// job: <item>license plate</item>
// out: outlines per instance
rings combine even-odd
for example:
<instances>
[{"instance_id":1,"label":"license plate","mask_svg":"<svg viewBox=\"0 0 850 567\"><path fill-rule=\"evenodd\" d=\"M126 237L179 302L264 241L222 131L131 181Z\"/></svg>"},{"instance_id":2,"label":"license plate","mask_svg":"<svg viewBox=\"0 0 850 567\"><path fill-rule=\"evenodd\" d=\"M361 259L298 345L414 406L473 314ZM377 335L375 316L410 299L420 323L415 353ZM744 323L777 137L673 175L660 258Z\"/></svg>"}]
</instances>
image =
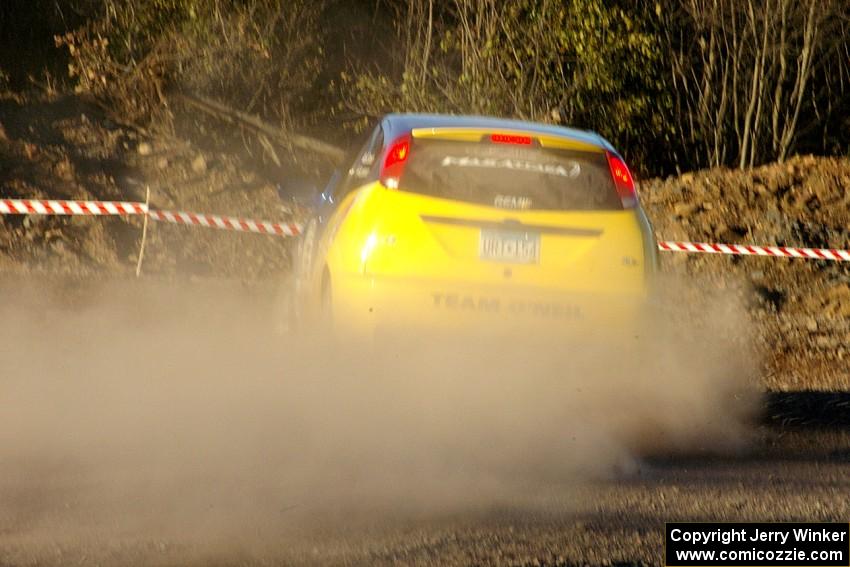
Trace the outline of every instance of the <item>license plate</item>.
<instances>
[{"instance_id":1,"label":"license plate","mask_svg":"<svg viewBox=\"0 0 850 567\"><path fill-rule=\"evenodd\" d=\"M513 263L531 264L539 262L540 250L540 234L517 231L510 231L482 229L480 237L479 255L482 260Z\"/></svg>"}]
</instances>

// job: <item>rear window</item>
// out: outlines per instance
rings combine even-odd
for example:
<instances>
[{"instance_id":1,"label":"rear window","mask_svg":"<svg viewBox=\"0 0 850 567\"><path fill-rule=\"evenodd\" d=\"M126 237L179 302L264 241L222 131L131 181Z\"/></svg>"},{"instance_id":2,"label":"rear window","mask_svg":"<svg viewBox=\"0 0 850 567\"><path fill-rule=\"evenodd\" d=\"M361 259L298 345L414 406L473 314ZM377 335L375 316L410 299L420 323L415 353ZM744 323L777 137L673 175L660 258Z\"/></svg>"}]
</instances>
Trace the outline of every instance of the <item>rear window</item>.
<instances>
[{"instance_id":1,"label":"rear window","mask_svg":"<svg viewBox=\"0 0 850 567\"><path fill-rule=\"evenodd\" d=\"M533 210L618 210L623 208L615 188L605 153L598 153L511 144L425 139L412 139L409 158L399 182L400 189L427 195L508 209Z\"/></svg>"}]
</instances>

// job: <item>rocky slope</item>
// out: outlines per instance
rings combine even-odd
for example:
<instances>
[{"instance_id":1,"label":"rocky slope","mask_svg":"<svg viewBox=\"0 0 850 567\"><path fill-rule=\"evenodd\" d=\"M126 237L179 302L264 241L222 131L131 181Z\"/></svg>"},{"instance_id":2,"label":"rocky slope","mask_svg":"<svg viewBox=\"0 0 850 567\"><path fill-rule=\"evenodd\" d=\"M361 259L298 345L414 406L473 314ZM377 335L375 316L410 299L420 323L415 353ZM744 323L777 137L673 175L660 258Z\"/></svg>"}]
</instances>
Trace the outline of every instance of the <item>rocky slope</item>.
<instances>
[{"instance_id":1,"label":"rocky slope","mask_svg":"<svg viewBox=\"0 0 850 567\"><path fill-rule=\"evenodd\" d=\"M805 156L743 172L720 169L698 172L661 180L650 180L642 183L642 196L660 240L683 240L699 242L799 246L850 250L850 159ZM758 337L771 361L763 379L772 388L850 388L850 263L759 257L739 257L698 254L661 253L665 271L683 274L694 288L726 289L742 296L758 328Z\"/></svg>"},{"instance_id":2,"label":"rocky slope","mask_svg":"<svg viewBox=\"0 0 850 567\"><path fill-rule=\"evenodd\" d=\"M10 96L0 98L0 195L5 197L144 201L147 187L151 192L151 207L230 215L274 221L289 220L281 208L275 187L269 180L252 172L236 157L227 153L203 150L179 139L153 136L109 120L97 106L75 97L62 97L33 102ZM43 272L85 276L128 275L134 271L141 238L140 218L30 217L0 216L0 268L5 272ZM276 276L288 266L288 241L278 238L151 223L146 244L143 273L156 276L193 275L251 279Z\"/></svg>"}]
</instances>

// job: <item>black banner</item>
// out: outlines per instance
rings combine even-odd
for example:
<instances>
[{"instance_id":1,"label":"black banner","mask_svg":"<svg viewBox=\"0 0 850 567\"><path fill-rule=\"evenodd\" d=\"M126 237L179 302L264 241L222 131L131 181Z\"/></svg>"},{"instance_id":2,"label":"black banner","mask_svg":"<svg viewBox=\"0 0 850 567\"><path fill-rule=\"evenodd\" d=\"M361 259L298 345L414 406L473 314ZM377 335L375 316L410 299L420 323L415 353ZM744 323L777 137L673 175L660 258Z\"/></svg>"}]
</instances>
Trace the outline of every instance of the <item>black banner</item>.
<instances>
[{"instance_id":1,"label":"black banner","mask_svg":"<svg viewBox=\"0 0 850 567\"><path fill-rule=\"evenodd\" d=\"M807 567L850 567L850 524L844 523L667 523L665 533L665 565L669 567L700 567L704 566L757 567L794 566Z\"/></svg>"}]
</instances>

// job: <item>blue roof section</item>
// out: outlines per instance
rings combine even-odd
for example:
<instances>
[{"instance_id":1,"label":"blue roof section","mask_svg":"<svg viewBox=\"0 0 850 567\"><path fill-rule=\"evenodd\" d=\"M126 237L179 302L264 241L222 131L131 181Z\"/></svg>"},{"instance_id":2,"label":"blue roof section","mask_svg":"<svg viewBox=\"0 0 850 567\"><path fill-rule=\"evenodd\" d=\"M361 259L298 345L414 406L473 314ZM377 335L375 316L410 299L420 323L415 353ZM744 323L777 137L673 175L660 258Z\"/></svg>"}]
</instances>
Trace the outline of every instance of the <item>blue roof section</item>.
<instances>
[{"instance_id":1,"label":"blue roof section","mask_svg":"<svg viewBox=\"0 0 850 567\"><path fill-rule=\"evenodd\" d=\"M404 134L415 128L474 128L516 130L562 137L580 141L608 149L615 150L606 140L594 132L559 126L513 119L505 119L481 116L406 113L386 114L382 121L386 134L391 137Z\"/></svg>"}]
</instances>

